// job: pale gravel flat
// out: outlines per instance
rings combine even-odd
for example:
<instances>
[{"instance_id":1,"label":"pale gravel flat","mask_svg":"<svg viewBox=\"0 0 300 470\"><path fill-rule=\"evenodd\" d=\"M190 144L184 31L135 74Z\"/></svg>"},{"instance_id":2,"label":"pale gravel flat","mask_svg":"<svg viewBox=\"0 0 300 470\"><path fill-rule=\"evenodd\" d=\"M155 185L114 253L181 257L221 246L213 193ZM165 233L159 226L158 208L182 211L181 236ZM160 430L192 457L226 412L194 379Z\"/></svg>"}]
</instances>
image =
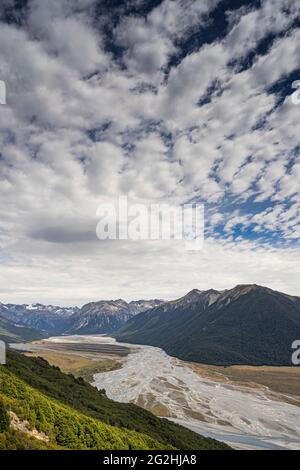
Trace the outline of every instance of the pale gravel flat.
<instances>
[{"instance_id":1,"label":"pale gravel flat","mask_svg":"<svg viewBox=\"0 0 300 470\"><path fill-rule=\"evenodd\" d=\"M137 352L128 356L124 362L122 369L94 375L94 385L99 388L105 388L108 396L116 401L127 402L143 402L146 408L149 399L149 406L153 407L153 402L168 409L172 419L176 420L200 433L204 433L225 441L237 448L283 448L300 449L300 408L296 406L277 400L272 400L262 388L252 389L233 384L220 383L200 376L187 363L171 357L160 349L148 346L140 346ZM203 419L194 419L199 414Z\"/></svg>"}]
</instances>

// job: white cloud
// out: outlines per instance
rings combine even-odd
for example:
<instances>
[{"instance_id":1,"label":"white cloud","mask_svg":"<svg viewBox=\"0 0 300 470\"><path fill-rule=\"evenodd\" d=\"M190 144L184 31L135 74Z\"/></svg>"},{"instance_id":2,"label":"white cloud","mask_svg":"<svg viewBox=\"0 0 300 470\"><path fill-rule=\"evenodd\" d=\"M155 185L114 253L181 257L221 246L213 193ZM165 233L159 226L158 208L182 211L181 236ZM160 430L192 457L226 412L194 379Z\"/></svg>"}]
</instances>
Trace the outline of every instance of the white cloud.
<instances>
[{"instance_id":1,"label":"white cloud","mask_svg":"<svg viewBox=\"0 0 300 470\"><path fill-rule=\"evenodd\" d=\"M125 62L129 69L142 74L150 78L166 65L170 56L176 52L175 40L182 39L187 33L195 27L199 28L207 20L206 15L216 7L220 0L204 0L200 1L186 0L166 0L148 14L147 18L134 16L130 16L124 19L115 29L115 36L119 45L126 48L125 58Z\"/></svg>"},{"instance_id":2,"label":"white cloud","mask_svg":"<svg viewBox=\"0 0 300 470\"><path fill-rule=\"evenodd\" d=\"M298 252L283 242L295 242L300 239L299 171L299 110L288 97L276 108L277 96L268 93L269 87L299 67L299 30L287 31L300 11L297 2L266 0L258 11L243 9L230 15L230 23L226 36L189 53L165 75L163 71L171 56L190 33L208 25L208 15L219 2L166 0L146 16L124 16L112 32L111 40L124 49L124 55L116 57L106 51L102 17L96 30L93 0L32 1L23 28L1 23L0 34L1 79L6 81L8 91L7 106L0 109L0 178L1 300L77 303L102 297L173 297L193 287L231 287L234 283L255 282L297 294L299 279L297 275ZM178 245L150 243L100 243L95 238L97 204L103 195L116 196L120 194L147 201L158 200L180 203L193 199L206 202L210 239L206 242L204 251L195 256L187 253ZM246 57L271 33L282 33L263 56L256 55L251 66L242 71L228 64ZM269 234L269 240L248 242L245 233L250 226L257 236ZM273 248L273 234L282 238L282 247ZM225 227L222 236L214 235L213 227ZM236 236L235 231L240 225L244 229ZM200 107L198 100L206 98Z\"/></svg>"}]
</instances>

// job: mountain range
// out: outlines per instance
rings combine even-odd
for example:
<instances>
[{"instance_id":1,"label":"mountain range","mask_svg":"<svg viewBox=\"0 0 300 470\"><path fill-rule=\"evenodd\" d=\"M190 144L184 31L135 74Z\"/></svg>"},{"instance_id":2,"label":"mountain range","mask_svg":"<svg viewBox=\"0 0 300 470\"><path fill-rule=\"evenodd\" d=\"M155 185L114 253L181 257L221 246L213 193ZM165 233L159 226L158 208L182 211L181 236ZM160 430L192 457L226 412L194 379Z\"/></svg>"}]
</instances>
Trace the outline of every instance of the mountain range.
<instances>
[{"instance_id":1,"label":"mountain range","mask_svg":"<svg viewBox=\"0 0 300 470\"><path fill-rule=\"evenodd\" d=\"M60 334L72 326L71 318L76 312L80 310L78 307L59 307L50 305L46 306L39 303L33 304L6 304L0 303L0 322L1 319L6 321L6 326L9 330L12 324L25 327L33 332L37 331L47 336L48 334L53 335Z\"/></svg>"},{"instance_id":2,"label":"mountain range","mask_svg":"<svg viewBox=\"0 0 300 470\"><path fill-rule=\"evenodd\" d=\"M144 300L132 301L128 303L121 299L116 300L105 300L88 303L81 308L77 307L62 307L50 305L44 305L39 303L33 304L6 304L0 303L0 338L9 342L38 339L42 337L64 334L94 334L111 333L117 330L129 319L135 315L143 311L148 310L161 304L162 300Z\"/></svg>"},{"instance_id":3,"label":"mountain range","mask_svg":"<svg viewBox=\"0 0 300 470\"><path fill-rule=\"evenodd\" d=\"M203 291L195 289L179 299L168 302L156 299L127 302L123 299L113 300L104 300L88 303L81 307L62 307L38 304L28 305L0 304L0 338L8 342L28 341L54 335L69 334L109 334L115 336L117 340L122 342L146 344L162 348L169 354L185 360L220 365L242 364L259 365L291 365L292 343L300 337L300 298L292 296L253 284L254 285L239 285L232 289L219 291L212 289Z\"/></svg>"},{"instance_id":4,"label":"mountain range","mask_svg":"<svg viewBox=\"0 0 300 470\"><path fill-rule=\"evenodd\" d=\"M291 365L292 345L293 340L300 339L300 298L288 295L257 285L239 285L232 289L221 291L212 290L203 291L193 290L180 299L162 304L157 307L142 313L129 320L118 332L115 336L118 341L151 345L162 348L169 354L185 360L218 365L245 364L252 365Z\"/></svg>"}]
</instances>

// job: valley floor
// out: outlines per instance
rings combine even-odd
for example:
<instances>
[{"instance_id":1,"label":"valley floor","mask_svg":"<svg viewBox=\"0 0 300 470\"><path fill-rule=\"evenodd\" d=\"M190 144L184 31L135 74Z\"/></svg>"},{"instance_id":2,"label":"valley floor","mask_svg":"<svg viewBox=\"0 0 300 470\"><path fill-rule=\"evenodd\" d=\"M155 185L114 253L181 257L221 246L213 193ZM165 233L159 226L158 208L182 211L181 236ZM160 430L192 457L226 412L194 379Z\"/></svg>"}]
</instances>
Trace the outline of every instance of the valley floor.
<instances>
[{"instance_id":1,"label":"valley floor","mask_svg":"<svg viewBox=\"0 0 300 470\"><path fill-rule=\"evenodd\" d=\"M265 390L266 394L274 398L300 407L300 367L251 366L240 366L240 365L224 367L220 366L213 366L194 363L191 363L193 370L203 378L208 378L225 383L230 383L245 387L256 388L261 388Z\"/></svg>"},{"instance_id":2,"label":"valley floor","mask_svg":"<svg viewBox=\"0 0 300 470\"><path fill-rule=\"evenodd\" d=\"M246 366L218 367L184 362L169 356L163 351L155 347L118 344L111 338L100 336L77 336L53 338L23 346L24 349L31 350L30 354L39 355L66 371L81 375L90 380L98 388L105 388L108 396L116 401L127 402L134 402L160 416L166 417L203 435L223 441L236 448L265 449L300 449L300 368L276 367L250 367ZM126 355L123 348L127 349Z\"/></svg>"},{"instance_id":3,"label":"valley floor","mask_svg":"<svg viewBox=\"0 0 300 470\"><path fill-rule=\"evenodd\" d=\"M27 357L43 357L49 364L54 365L60 368L62 372L71 373L77 377L81 377L92 383L94 374L104 372L111 371L120 368L124 359L131 350L126 347L120 347L115 345L113 341L110 342L101 335L90 337L86 342L82 341L83 336L79 336L50 338L50 340L42 340L24 344L14 344L14 349L24 350ZM72 338L71 343L68 338Z\"/></svg>"}]
</instances>

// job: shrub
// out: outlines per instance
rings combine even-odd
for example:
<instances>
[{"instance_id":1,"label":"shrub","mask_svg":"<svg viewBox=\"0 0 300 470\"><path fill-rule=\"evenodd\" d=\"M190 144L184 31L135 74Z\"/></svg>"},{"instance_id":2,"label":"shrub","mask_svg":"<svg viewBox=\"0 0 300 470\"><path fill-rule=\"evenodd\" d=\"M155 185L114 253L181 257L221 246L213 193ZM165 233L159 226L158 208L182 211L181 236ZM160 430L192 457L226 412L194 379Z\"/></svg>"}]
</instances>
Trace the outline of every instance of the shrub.
<instances>
[{"instance_id":1,"label":"shrub","mask_svg":"<svg viewBox=\"0 0 300 470\"><path fill-rule=\"evenodd\" d=\"M4 401L0 400L0 433L6 432L9 428L10 424L10 420L7 412L3 402Z\"/></svg>"}]
</instances>

